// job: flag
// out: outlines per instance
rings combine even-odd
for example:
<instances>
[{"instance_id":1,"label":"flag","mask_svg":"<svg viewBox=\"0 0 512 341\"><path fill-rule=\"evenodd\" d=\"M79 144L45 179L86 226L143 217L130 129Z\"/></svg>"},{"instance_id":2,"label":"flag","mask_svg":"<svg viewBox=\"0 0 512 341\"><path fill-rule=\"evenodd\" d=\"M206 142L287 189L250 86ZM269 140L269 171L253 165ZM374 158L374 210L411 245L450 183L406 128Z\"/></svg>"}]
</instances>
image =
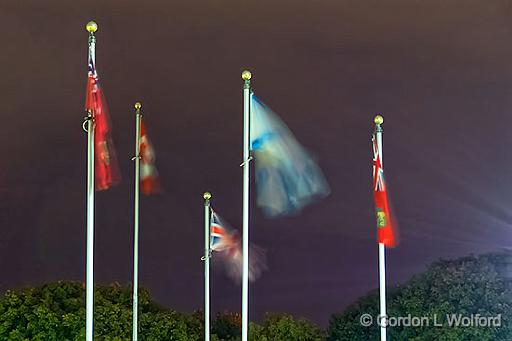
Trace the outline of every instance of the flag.
<instances>
[{"instance_id":1,"label":"flag","mask_svg":"<svg viewBox=\"0 0 512 341\"><path fill-rule=\"evenodd\" d=\"M85 110L92 115L95 129L94 143L95 151L95 186L96 190L105 190L116 184L120 181L120 174L111 134L110 128L111 124L105 99L99 81L95 65L94 54L90 51L89 59L88 82L87 80Z\"/></svg>"},{"instance_id":2,"label":"flag","mask_svg":"<svg viewBox=\"0 0 512 341\"><path fill-rule=\"evenodd\" d=\"M227 230L225 226L221 221L220 217L212 210L211 217L211 232L210 247L212 251L229 251L234 249L238 247L238 241L232 232Z\"/></svg>"},{"instance_id":3,"label":"flag","mask_svg":"<svg viewBox=\"0 0 512 341\"><path fill-rule=\"evenodd\" d=\"M390 206L387 195L387 188L384 176L384 173L375 136L373 136L372 140L374 156L373 159L373 186L378 232L378 242L383 244L387 247L394 247L398 245L398 239L397 226L391 213Z\"/></svg>"},{"instance_id":4,"label":"flag","mask_svg":"<svg viewBox=\"0 0 512 341\"><path fill-rule=\"evenodd\" d=\"M286 125L264 104L251 93L250 112L251 116L250 123L250 148L255 159L255 175L257 190L257 203L268 217L275 217L297 213L305 206L328 195L330 190L322 172L308 152L300 145Z\"/></svg>"},{"instance_id":5,"label":"flag","mask_svg":"<svg viewBox=\"0 0 512 341\"><path fill-rule=\"evenodd\" d=\"M140 159L140 167L141 190L143 194L149 195L157 193L161 190L159 178L157 170L155 166L155 153L151 143L147 135L145 129L144 122L141 118L140 135L140 145L139 143L141 161Z\"/></svg>"},{"instance_id":6,"label":"flag","mask_svg":"<svg viewBox=\"0 0 512 341\"><path fill-rule=\"evenodd\" d=\"M210 227L210 250L216 252L221 255L229 276L236 281L241 281L243 257L240 236L238 231L230 227L227 223L222 220L218 214L211 210ZM254 281L260 276L261 272L267 268L266 263L265 251L261 248L251 243L250 248L251 257L249 259L249 280Z\"/></svg>"}]
</instances>

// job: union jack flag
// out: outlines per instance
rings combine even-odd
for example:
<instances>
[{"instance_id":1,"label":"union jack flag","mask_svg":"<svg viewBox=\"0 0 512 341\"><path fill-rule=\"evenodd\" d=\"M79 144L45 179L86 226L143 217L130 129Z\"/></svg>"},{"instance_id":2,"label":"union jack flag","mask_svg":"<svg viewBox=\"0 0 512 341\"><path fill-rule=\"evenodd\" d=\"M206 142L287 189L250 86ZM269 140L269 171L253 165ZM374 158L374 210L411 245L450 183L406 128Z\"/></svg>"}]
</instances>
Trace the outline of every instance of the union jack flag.
<instances>
[{"instance_id":1,"label":"union jack flag","mask_svg":"<svg viewBox=\"0 0 512 341\"><path fill-rule=\"evenodd\" d=\"M210 223L211 227L211 233L210 246L212 251L216 251L220 252L223 251L227 251L236 246L234 238L221 221L220 217L212 210Z\"/></svg>"},{"instance_id":2,"label":"union jack flag","mask_svg":"<svg viewBox=\"0 0 512 341\"><path fill-rule=\"evenodd\" d=\"M242 263L243 259L239 232L235 229L233 229L226 223L211 209L210 230L210 250L219 252L219 255L223 262L230 277L237 281L241 280L242 274ZM266 263L265 251L256 245L249 244L251 256L249 260L249 280L254 281L260 276L261 272L267 268Z\"/></svg>"},{"instance_id":3,"label":"union jack flag","mask_svg":"<svg viewBox=\"0 0 512 341\"><path fill-rule=\"evenodd\" d=\"M374 191L386 191L385 183L384 178L384 174L377 144L375 135L372 136L373 151L374 155L373 160L373 187Z\"/></svg>"}]
</instances>

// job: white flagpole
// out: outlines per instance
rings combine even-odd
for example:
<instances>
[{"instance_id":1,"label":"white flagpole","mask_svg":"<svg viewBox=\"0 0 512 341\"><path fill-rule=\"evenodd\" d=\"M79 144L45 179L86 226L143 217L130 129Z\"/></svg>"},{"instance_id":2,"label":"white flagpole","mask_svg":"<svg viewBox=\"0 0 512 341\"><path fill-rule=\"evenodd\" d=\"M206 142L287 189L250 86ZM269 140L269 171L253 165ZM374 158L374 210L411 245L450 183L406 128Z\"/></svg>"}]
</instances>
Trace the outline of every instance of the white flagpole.
<instances>
[{"instance_id":1,"label":"white flagpole","mask_svg":"<svg viewBox=\"0 0 512 341\"><path fill-rule=\"evenodd\" d=\"M204 236L204 256L201 258L204 262L204 306L204 329L205 341L210 341L210 286L209 263L211 250L210 249L210 242L211 238L210 235L211 231L210 214L211 214L210 207L210 200L212 196L208 191L203 194L204 202L204 223L205 227Z\"/></svg>"},{"instance_id":2,"label":"white flagpole","mask_svg":"<svg viewBox=\"0 0 512 341\"><path fill-rule=\"evenodd\" d=\"M386 300L386 283L385 250L385 246L383 243L379 243L379 286L380 308L380 341L387 341L386 321L387 323ZM377 115L374 120L375 126L375 131L378 154L380 158L381 167L383 167L382 140L382 131L381 125L383 122L383 118L381 115Z\"/></svg>"},{"instance_id":3,"label":"white flagpole","mask_svg":"<svg viewBox=\"0 0 512 341\"><path fill-rule=\"evenodd\" d=\"M140 131L142 115L141 112L141 103L137 102L134 106L136 111L135 147L135 156L132 158L135 162L135 174L134 197L134 239L133 262L133 298L132 307L133 311L132 316L132 341L138 341L138 274L139 234L139 200L140 196L139 192L140 186Z\"/></svg>"},{"instance_id":4,"label":"white flagpole","mask_svg":"<svg viewBox=\"0 0 512 341\"><path fill-rule=\"evenodd\" d=\"M83 126L87 131L87 226L86 257L86 341L93 341L94 295L94 198L95 186L94 163L94 127L93 113L89 111ZM88 54L89 62L94 61L95 55L95 47L96 39L94 35L98 27L96 23L92 21L86 24L86 29L89 33L88 46Z\"/></svg>"},{"instance_id":5,"label":"white flagpole","mask_svg":"<svg viewBox=\"0 0 512 341\"><path fill-rule=\"evenodd\" d=\"M246 70L242 72L242 79L244 80L243 93L244 114L243 117L243 178L243 225L242 242L243 263L242 276L242 341L248 341L248 300L249 278L249 188L249 171L250 153L249 149L250 137L249 129L250 111L250 80L252 76L250 71Z\"/></svg>"}]
</instances>

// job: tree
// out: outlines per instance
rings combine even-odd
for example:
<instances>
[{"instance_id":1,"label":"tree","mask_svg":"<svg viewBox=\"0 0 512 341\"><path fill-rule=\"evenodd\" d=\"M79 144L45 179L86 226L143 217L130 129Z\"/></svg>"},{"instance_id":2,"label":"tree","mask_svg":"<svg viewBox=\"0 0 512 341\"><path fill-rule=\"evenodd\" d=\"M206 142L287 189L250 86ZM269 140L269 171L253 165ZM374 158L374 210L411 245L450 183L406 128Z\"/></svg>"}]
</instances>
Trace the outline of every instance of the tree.
<instances>
[{"instance_id":1,"label":"tree","mask_svg":"<svg viewBox=\"0 0 512 341\"><path fill-rule=\"evenodd\" d=\"M504 252L462 258L455 260L441 260L431 265L424 273L414 277L406 284L390 289L388 295L388 313L390 318L407 317L425 317L430 324L419 326L407 326L405 322L392 324L388 330L391 339L419 341L426 340L482 340L512 340L512 282L512 252ZM59 282L17 291L7 291L0 300L0 340L19 341L85 341L85 289L83 283L69 282ZM327 334L306 319L298 319L286 314L267 314L261 324L249 323L249 340L254 341L322 341L363 340L378 340L379 329L376 324L364 328L359 322L360 315L366 313L375 318L378 314L378 291L373 291L342 312L332 316ZM198 311L189 315L161 307L153 301L145 289L139 291L139 340L150 341L202 341L204 336L203 312ZM99 286L95 288L95 341L123 341L131 339L132 317L132 288L115 283L109 286ZM212 323L212 341L240 341L241 315L227 312L216 316ZM466 316L500 317L501 326L457 327L448 325L447 317L451 314ZM434 326L434 316L442 326Z\"/></svg>"},{"instance_id":2,"label":"tree","mask_svg":"<svg viewBox=\"0 0 512 341\"><path fill-rule=\"evenodd\" d=\"M305 319L294 319L291 315L285 314L267 314L261 327L253 324L252 323L250 332L249 339L253 341L320 341L325 340L324 333L321 329Z\"/></svg>"},{"instance_id":3,"label":"tree","mask_svg":"<svg viewBox=\"0 0 512 341\"><path fill-rule=\"evenodd\" d=\"M512 312L512 255L509 251L483 255L478 257L470 256L451 261L441 260L431 265L425 273L414 277L404 285L390 290L388 296L388 310L389 322L395 322L387 329L391 339L398 340L482 340L512 340L512 320L508 319ZM378 314L378 292L374 291L346 309L343 313L331 316L328 333L328 341L355 340L378 340L379 329L376 323L367 328L360 324L361 314L369 314L375 319ZM455 327L456 322L455 318L470 317L474 318L478 315L488 317L495 317L494 321L502 326L477 326L473 320L473 325L468 327ZM411 322L407 322L408 317L424 317L424 321L416 324L419 326L411 326ZM434 322L443 326L434 326ZM402 321L397 321L400 316Z\"/></svg>"},{"instance_id":4,"label":"tree","mask_svg":"<svg viewBox=\"0 0 512 341\"><path fill-rule=\"evenodd\" d=\"M241 332L241 315L238 313L223 312L225 313L218 313L215 318L212 322L212 333L216 335L220 340L227 341L236 340L240 338Z\"/></svg>"},{"instance_id":5,"label":"tree","mask_svg":"<svg viewBox=\"0 0 512 341\"><path fill-rule=\"evenodd\" d=\"M19 341L85 341L85 288L82 283L72 282L59 282L17 291L8 291L0 301L0 340ZM204 325L203 314L200 310L189 315L178 313L172 310L160 307L153 301L146 290L140 289L139 294L139 339L146 341L202 341L204 337ZM96 286L95 291L95 341L120 341L131 340L132 324L132 288L115 283L109 286ZM274 315L266 316L262 326L250 323L250 340L255 341L314 341L321 340L322 330L303 319L295 320L289 315ZM212 324L211 341L239 341L241 332L241 319L239 314L226 312L217 315Z\"/></svg>"},{"instance_id":6,"label":"tree","mask_svg":"<svg viewBox=\"0 0 512 341\"><path fill-rule=\"evenodd\" d=\"M310 322L304 319L295 320L292 316L285 314L267 314L262 324L250 323L248 336L250 341L316 341L325 340L321 330ZM218 314L212 324L212 335L216 336L221 341L237 341L241 340L241 316L237 313L224 312Z\"/></svg>"},{"instance_id":7,"label":"tree","mask_svg":"<svg viewBox=\"0 0 512 341\"><path fill-rule=\"evenodd\" d=\"M72 341L85 340L85 289L82 283L70 282L58 282L35 288L31 288L19 291L8 291L0 301L0 339L14 341ZM198 321L193 317L180 314L174 311L161 308L151 300L148 291L142 290L139 293L140 323L140 333L141 339L150 341L171 340L187 341L200 340L202 336L202 321ZM132 308L131 303L131 288L114 284L110 286L100 286L95 288L95 340L118 341L131 339Z\"/></svg>"}]
</instances>

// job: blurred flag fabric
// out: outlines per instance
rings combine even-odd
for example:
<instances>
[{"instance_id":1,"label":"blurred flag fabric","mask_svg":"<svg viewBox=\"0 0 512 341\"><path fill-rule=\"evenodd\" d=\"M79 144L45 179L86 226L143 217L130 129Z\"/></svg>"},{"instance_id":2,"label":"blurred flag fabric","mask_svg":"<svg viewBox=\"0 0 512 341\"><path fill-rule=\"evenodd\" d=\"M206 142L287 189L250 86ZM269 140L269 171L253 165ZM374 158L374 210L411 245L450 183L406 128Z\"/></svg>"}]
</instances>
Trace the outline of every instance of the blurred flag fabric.
<instances>
[{"instance_id":1,"label":"blurred flag fabric","mask_svg":"<svg viewBox=\"0 0 512 341\"><path fill-rule=\"evenodd\" d=\"M161 190L159 177L158 172L155 165L155 153L152 145L147 135L143 119L141 119L140 135L140 146L139 144L141 158L140 163L140 172L141 190L143 194L148 195L159 193Z\"/></svg>"},{"instance_id":2,"label":"blurred flag fabric","mask_svg":"<svg viewBox=\"0 0 512 341\"><path fill-rule=\"evenodd\" d=\"M114 146L111 135L111 124L107 106L99 81L93 56L89 55L88 76L86 91L86 97L85 110L91 114L94 121L95 131L94 141L95 153L95 188L97 191L107 189L119 182L121 178Z\"/></svg>"},{"instance_id":3,"label":"blurred flag fabric","mask_svg":"<svg viewBox=\"0 0 512 341\"><path fill-rule=\"evenodd\" d=\"M297 213L304 207L328 195L330 190L322 172L309 153L301 146L292 133L276 114L253 94L251 94L250 112L251 116L250 123L250 148L255 159L255 176L257 191L257 203L262 209L265 215L272 218Z\"/></svg>"},{"instance_id":4,"label":"blurred flag fabric","mask_svg":"<svg viewBox=\"0 0 512 341\"><path fill-rule=\"evenodd\" d=\"M237 235L231 231L228 231L225 226L228 226L222 222L220 217L212 210L211 217L211 239L210 246L212 251L219 251L217 252L226 251L231 251L235 252L235 249L239 246L238 239Z\"/></svg>"},{"instance_id":5,"label":"blurred flag fabric","mask_svg":"<svg viewBox=\"0 0 512 341\"><path fill-rule=\"evenodd\" d=\"M236 281L241 281L243 256L242 253L240 235L238 231L231 228L218 214L211 210L210 229L211 229L210 238L210 249L220 254L229 276ZM265 251L262 249L252 244L250 245L249 272L249 280L254 281L260 276L262 271L266 269Z\"/></svg>"},{"instance_id":6,"label":"blurred flag fabric","mask_svg":"<svg viewBox=\"0 0 512 341\"><path fill-rule=\"evenodd\" d=\"M378 242L383 244L387 247L393 247L397 246L399 241L397 225L391 210L387 195L387 188L380 156L375 136L373 136L372 139L374 158L373 156L373 184L374 198L376 210L376 216L378 231Z\"/></svg>"}]
</instances>

